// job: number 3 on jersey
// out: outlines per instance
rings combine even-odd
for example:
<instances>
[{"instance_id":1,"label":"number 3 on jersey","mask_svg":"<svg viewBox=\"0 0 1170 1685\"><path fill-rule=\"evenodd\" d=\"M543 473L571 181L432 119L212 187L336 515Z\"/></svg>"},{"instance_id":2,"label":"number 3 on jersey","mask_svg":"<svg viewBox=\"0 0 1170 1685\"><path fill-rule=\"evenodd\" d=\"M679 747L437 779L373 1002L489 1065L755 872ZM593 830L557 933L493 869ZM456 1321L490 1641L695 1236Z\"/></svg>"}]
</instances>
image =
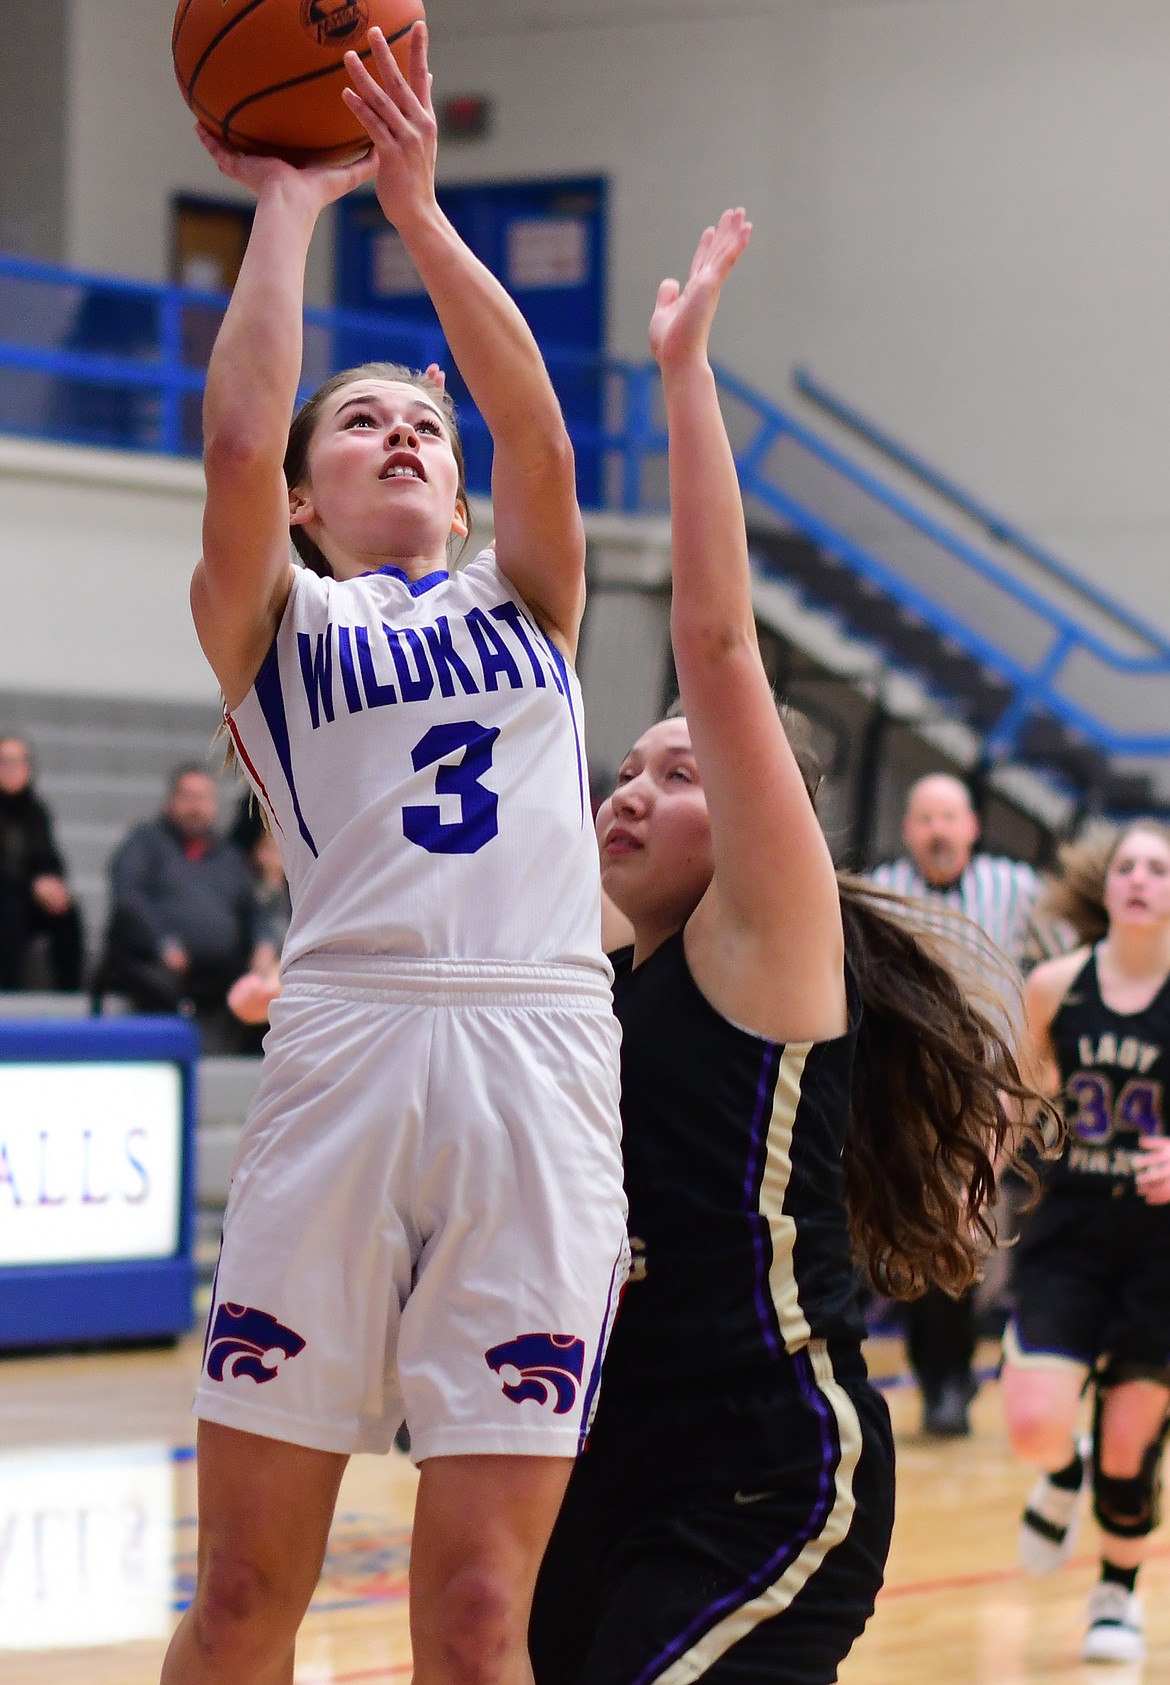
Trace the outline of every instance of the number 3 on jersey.
<instances>
[{"instance_id":1,"label":"number 3 on jersey","mask_svg":"<svg viewBox=\"0 0 1170 1685\"><path fill-rule=\"evenodd\" d=\"M457 796L460 801L460 818L444 823L439 805L416 805L403 808L404 831L407 839L433 854L473 854L498 834L498 795L479 781L490 770L494 745L500 731L469 720L433 726L412 749L412 763L416 772L437 764L434 780L435 796ZM462 750L461 759L451 761Z\"/></svg>"}]
</instances>

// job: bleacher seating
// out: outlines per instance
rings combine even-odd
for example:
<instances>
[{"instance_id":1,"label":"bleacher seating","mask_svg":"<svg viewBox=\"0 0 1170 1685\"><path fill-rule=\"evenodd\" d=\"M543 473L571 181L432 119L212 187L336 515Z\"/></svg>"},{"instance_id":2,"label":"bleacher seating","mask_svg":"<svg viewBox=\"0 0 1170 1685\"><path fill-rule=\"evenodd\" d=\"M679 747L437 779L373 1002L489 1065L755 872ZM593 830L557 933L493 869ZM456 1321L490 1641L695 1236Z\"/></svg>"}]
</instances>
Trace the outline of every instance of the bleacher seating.
<instances>
[{"instance_id":1,"label":"bleacher seating","mask_svg":"<svg viewBox=\"0 0 1170 1685\"><path fill-rule=\"evenodd\" d=\"M262 1061L259 1056L204 1056L199 1063L197 1082L197 1188L199 1205L205 1209L220 1209L226 1203L231 1165L248 1107L258 1085Z\"/></svg>"},{"instance_id":2,"label":"bleacher seating","mask_svg":"<svg viewBox=\"0 0 1170 1685\"><path fill-rule=\"evenodd\" d=\"M92 1008L89 996L85 993L60 993L47 990L31 989L19 992L0 992L0 1019L63 1019L73 1021L90 1016ZM130 1010L123 997L107 993L102 1002L102 1017L118 1016Z\"/></svg>"},{"instance_id":3,"label":"bleacher seating","mask_svg":"<svg viewBox=\"0 0 1170 1685\"><path fill-rule=\"evenodd\" d=\"M91 956L100 942L106 919L108 861L131 826L154 815L161 805L167 775L175 765L187 761L207 764L215 772L219 756L211 744L220 721L216 707L147 700L102 698L0 691L0 730L25 736L35 749L37 792L50 808L83 920Z\"/></svg>"}]
</instances>

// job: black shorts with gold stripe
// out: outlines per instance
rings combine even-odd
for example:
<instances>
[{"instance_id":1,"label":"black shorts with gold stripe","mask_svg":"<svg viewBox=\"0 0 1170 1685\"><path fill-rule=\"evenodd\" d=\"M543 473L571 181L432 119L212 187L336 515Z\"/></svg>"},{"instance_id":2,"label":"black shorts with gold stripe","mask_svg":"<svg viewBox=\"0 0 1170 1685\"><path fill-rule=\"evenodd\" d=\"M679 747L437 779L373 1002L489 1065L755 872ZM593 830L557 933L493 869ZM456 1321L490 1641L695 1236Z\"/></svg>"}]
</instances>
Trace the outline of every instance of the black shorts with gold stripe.
<instances>
[{"instance_id":1,"label":"black shorts with gold stripe","mask_svg":"<svg viewBox=\"0 0 1170 1685\"><path fill-rule=\"evenodd\" d=\"M1071 1365L1110 1380L1149 1379L1165 1385L1170 1379L1170 1207L1149 1205L1136 1191L1132 1178L1115 1182L1114 1190L1095 1188L1085 1191L1067 1186L1047 1192L1025 1220L1018 1247L1013 1284L1016 1307L1004 1341L1007 1360L1018 1368L1047 1368Z\"/></svg>"},{"instance_id":2,"label":"black shorts with gold stripe","mask_svg":"<svg viewBox=\"0 0 1170 1685\"><path fill-rule=\"evenodd\" d=\"M588 1448L576 1465L538 1582L529 1637L536 1685L757 1685L828 1685L871 1614L883 1575L893 1522L894 1454L887 1407L866 1380L860 1354L842 1357L817 1341L796 1356L783 1386L768 1378L744 1377L718 1398L693 1392L640 1411L607 1412L604 1403Z\"/></svg>"}]
</instances>

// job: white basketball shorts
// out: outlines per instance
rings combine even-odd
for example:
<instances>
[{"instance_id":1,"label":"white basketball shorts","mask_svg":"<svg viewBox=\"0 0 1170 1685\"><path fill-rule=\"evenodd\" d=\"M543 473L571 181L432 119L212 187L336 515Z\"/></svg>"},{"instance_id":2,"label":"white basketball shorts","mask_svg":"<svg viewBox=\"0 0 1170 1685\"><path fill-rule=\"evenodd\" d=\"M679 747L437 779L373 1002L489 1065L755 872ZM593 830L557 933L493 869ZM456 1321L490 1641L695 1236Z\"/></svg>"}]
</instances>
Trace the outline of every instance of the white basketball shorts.
<instances>
[{"instance_id":1,"label":"white basketball shorts","mask_svg":"<svg viewBox=\"0 0 1170 1685\"><path fill-rule=\"evenodd\" d=\"M619 1034L606 981L577 967L417 961L348 955L315 955L288 968L266 1041L263 1077L236 1157L194 1411L199 1417L256 1434L333 1452L386 1451L405 1419L415 1458L474 1453L575 1456L593 1415L605 1345L627 1269L619 1116Z\"/></svg>"}]
</instances>

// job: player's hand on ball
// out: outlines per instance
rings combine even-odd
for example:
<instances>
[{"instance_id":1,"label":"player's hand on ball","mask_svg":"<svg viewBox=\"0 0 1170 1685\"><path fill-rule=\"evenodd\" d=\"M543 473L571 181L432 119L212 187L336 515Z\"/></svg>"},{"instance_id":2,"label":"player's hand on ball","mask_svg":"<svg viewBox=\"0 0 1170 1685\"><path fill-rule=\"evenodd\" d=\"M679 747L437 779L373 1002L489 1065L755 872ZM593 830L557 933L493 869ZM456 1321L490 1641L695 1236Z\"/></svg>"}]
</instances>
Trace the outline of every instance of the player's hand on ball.
<instances>
[{"instance_id":1,"label":"player's hand on ball","mask_svg":"<svg viewBox=\"0 0 1170 1685\"><path fill-rule=\"evenodd\" d=\"M1136 1188L1142 1198L1151 1205L1170 1204L1170 1138L1158 1137L1150 1140L1134 1156Z\"/></svg>"},{"instance_id":2,"label":"player's hand on ball","mask_svg":"<svg viewBox=\"0 0 1170 1685\"><path fill-rule=\"evenodd\" d=\"M321 209L373 176L376 162L372 152L344 163L330 162L297 166L270 155L237 151L201 124L196 124L196 134L223 174L258 195L269 184L282 183L300 193L306 193L314 209Z\"/></svg>"},{"instance_id":3,"label":"player's hand on ball","mask_svg":"<svg viewBox=\"0 0 1170 1685\"><path fill-rule=\"evenodd\" d=\"M382 208L390 222L402 233L417 219L433 212L436 204L434 181L438 129L431 98L432 77L427 67L427 36L424 24L415 24L410 37L409 75L404 77L380 29L370 29L368 39L375 76L355 52L346 53L345 65L353 86L342 91L342 98L370 135L376 160L375 188Z\"/></svg>"},{"instance_id":4,"label":"player's hand on ball","mask_svg":"<svg viewBox=\"0 0 1170 1685\"><path fill-rule=\"evenodd\" d=\"M667 278L660 286L650 326L650 340L653 356L663 368L706 356L708 338L723 283L747 247L752 229L742 208L726 210L715 227L708 227L700 238L685 286L681 288L677 280Z\"/></svg>"}]
</instances>

